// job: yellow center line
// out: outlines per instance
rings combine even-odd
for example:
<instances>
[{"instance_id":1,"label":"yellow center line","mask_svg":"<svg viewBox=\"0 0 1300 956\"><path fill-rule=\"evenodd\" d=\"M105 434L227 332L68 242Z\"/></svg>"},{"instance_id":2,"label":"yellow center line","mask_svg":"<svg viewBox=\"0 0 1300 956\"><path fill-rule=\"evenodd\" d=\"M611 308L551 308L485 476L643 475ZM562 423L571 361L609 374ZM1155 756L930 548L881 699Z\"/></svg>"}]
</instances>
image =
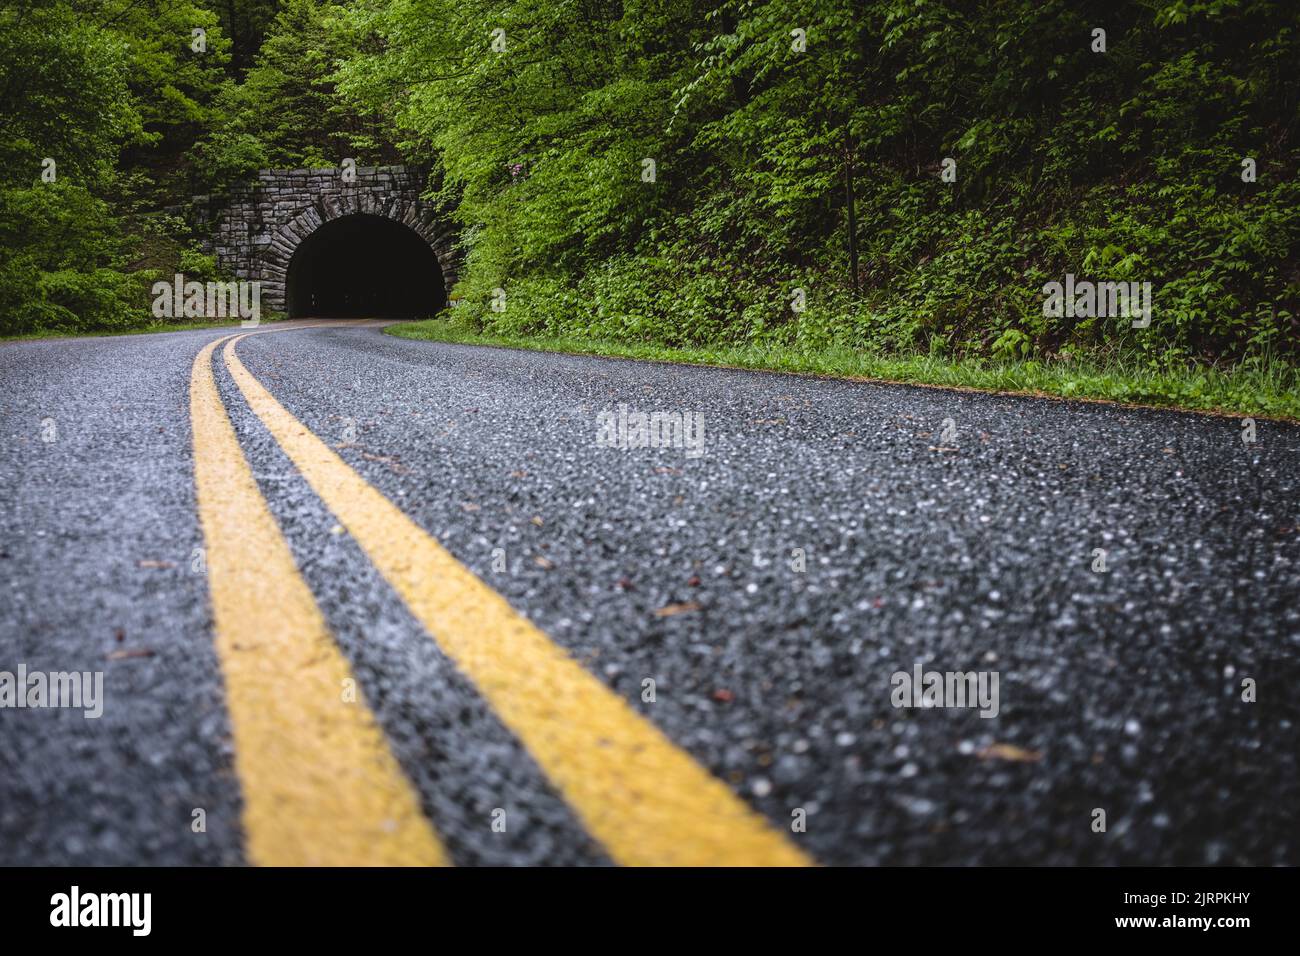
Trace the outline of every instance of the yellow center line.
<instances>
[{"instance_id":1,"label":"yellow center line","mask_svg":"<svg viewBox=\"0 0 1300 956\"><path fill-rule=\"evenodd\" d=\"M205 346L194 362L191 379L191 410L197 502L204 540L216 646L222 669L244 804L243 822L248 860L259 865L432 865L450 862L355 683L347 662L339 650L259 490L222 403L213 374L211 357L221 338ZM349 703L344 693L351 688L355 695Z\"/></svg>"},{"instance_id":2,"label":"yellow center line","mask_svg":"<svg viewBox=\"0 0 1300 956\"><path fill-rule=\"evenodd\" d=\"M474 683L505 724L522 741L589 830L617 862L630 865L807 865L812 862L789 838L754 811L459 562L294 417L245 369L235 352L238 336L223 349L226 364L248 403L312 487L447 654Z\"/></svg>"}]
</instances>

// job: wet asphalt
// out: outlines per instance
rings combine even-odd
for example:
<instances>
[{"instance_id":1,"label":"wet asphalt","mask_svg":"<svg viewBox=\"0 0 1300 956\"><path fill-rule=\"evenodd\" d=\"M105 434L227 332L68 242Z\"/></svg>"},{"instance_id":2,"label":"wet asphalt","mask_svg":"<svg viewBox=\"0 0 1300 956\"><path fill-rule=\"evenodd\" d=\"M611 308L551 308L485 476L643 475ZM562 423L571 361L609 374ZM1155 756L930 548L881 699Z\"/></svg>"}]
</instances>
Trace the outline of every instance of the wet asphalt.
<instances>
[{"instance_id":1,"label":"wet asphalt","mask_svg":"<svg viewBox=\"0 0 1300 956\"><path fill-rule=\"evenodd\" d=\"M801 810L807 829L791 837L824 864L1293 864L1300 862L1300 493L1300 426L1261 421L1251 445L1234 419L1083 403L406 341L371 327L344 326L256 335L238 346L244 365L297 417L515 607L750 804L784 830ZM189 368L200 347L229 329L0 345L0 670L103 670L105 714L0 708L0 863L241 864L240 795L203 577L190 567L201 538L195 513L188 405ZM262 491L422 805L458 864L609 864L523 748L419 626L252 416L218 360L217 381ZM921 669L998 675L997 716L969 707L894 707L891 676ZM703 449L603 447L597 414L618 407L701 415ZM511 811L510 834L491 832L494 807ZM206 811L206 833L191 829L194 808Z\"/></svg>"}]
</instances>

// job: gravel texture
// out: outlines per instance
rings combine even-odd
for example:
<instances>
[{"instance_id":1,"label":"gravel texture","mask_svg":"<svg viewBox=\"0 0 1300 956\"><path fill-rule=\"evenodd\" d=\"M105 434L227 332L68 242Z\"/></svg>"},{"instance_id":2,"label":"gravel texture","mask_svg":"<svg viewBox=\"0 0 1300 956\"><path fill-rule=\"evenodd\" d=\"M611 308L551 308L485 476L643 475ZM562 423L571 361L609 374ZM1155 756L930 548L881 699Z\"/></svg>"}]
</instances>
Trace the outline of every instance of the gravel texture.
<instances>
[{"instance_id":1,"label":"gravel texture","mask_svg":"<svg viewBox=\"0 0 1300 956\"><path fill-rule=\"evenodd\" d=\"M254 336L238 346L245 365L296 416L531 620L780 828L805 811L798 842L823 864L1296 864L1300 742L1300 427L1261 421L1249 446L1234 419L1082 403L430 343L393 338L372 327L342 326ZM105 669L108 706L98 722L70 712L0 710L0 863L238 863L239 800L202 576L189 573L197 542L187 400L190 362L215 331L0 345L0 405L6 454L0 462L0 669ZM608 864L524 750L438 650L253 418L218 362L218 381L262 490L431 819L459 863ZM996 672L999 709L893 707L891 675L922 670ZM598 414L619 408L700 414L703 448L610 448L598 442ZM490 832L493 807L511 811L509 835ZM208 834L190 832L191 808L208 810ZM42 418L58 421L57 441L41 441ZM1106 811L1106 832L1093 832L1096 808ZM1247 677L1259 699L1241 700Z\"/></svg>"}]
</instances>

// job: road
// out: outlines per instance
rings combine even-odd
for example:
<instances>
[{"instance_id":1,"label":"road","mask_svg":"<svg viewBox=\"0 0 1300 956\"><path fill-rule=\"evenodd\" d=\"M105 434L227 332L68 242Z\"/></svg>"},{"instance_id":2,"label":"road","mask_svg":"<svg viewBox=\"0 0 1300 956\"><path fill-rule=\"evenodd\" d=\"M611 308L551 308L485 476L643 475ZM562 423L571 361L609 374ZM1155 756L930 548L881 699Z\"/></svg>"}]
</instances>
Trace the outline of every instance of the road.
<instances>
[{"instance_id":1,"label":"road","mask_svg":"<svg viewBox=\"0 0 1300 956\"><path fill-rule=\"evenodd\" d=\"M117 337L0 344L0 672L103 672L102 717L69 707L0 707L0 864L126 864L1290 864L1300 863L1300 427L1261 420L1251 444L1235 419L1095 404L409 341L384 334L378 323L330 322ZM697 447L610 448L602 411L698 413ZM898 706L899 677L917 669L996 677L995 705Z\"/></svg>"}]
</instances>

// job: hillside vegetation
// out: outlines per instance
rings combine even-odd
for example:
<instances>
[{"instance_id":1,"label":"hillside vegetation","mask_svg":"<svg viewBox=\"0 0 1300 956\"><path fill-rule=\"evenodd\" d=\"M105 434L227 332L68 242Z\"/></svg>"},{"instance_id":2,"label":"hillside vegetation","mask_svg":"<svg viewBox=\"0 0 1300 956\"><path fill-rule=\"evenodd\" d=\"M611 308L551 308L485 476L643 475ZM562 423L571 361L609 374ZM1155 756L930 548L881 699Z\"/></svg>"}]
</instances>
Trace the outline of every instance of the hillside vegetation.
<instances>
[{"instance_id":1,"label":"hillside vegetation","mask_svg":"<svg viewBox=\"0 0 1300 956\"><path fill-rule=\"evenodd\" d=\"M455 295L457 327L488 336L625 343L665 348L836 351L961 363L1114 363L1163 375L1222 365L1264 370L1275 387L1292 388L1300 347L1300 6L1287 2L1150 0L1126 4L1030 0L979 3L914 0L647 0L640 2L443 0L236 2L222 16L194 4L140 4L120 35L87 20L96 3L61 2L5 13L0 49L3 137L6 262L0 275L0 323L5 331L132 322L147 299L127 295L148 234L125 199L224 187L258 166L407 161L430 167L429 193L461 226L464 264ZM1044 314L1045 284L1075 281L1150 283L1151 324L1136 329L1129 315ZM40 157L62 149L76 181L53 192L37 182ZM211 24L207 60L187 54L190 21Z\"/></svg>"}]
</instances>

